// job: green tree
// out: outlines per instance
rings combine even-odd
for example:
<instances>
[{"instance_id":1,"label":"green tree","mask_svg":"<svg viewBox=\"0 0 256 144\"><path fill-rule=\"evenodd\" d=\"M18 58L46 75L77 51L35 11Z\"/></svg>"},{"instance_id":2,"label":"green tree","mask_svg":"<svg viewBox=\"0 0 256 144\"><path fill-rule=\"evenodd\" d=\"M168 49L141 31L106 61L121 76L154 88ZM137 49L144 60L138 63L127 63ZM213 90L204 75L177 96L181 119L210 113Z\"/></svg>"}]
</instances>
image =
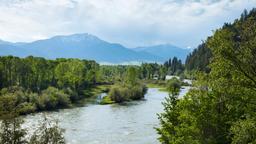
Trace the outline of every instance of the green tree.
<instances>
[{"instance_id":1,"label":"green tree","mask_svg":"<svg viewBox=\"0 0 256 144\"><path fill-rule=\"evenodd\" d=\"M231 127L231 131L233 134L234 135L232 139L232 144L252 144L256 143L256 122L255 118L248 118L244 120L241 120L237 122Z\"/></svg>"},{"instance_id":2,"label":"green tree","mask_svg":"<svg viewBox=\"0 0 256 144\"><path fill-rule=\"evenodd\" d=\"M39 128L34 133L31 137L29 144L65 144L65 140L63 134L64 134L64 130L58 127L58 123L57 121L54 123L48 120L47 117L44 117L44 119Z\"/></svg>"},{"instance_id":3,"label":"green tree","mask_svg":"<svg viewBox=\"0 0 256 144\"><path fill-rule=\"evenodd\" d=\"M222 28L215 31L214 35L205 42L206 47L210 49L212 54L209 66L211 70L208 74L204 73L197 76L196 88L191 90L185 97L176 101L176 104L170 103L174 101L165 102L165 115L160 115L161 126L157 129L160 135L160 142L165 143L214 143L219 144L238 143L255 143L255 124L256 88L255 90L256 84L256 62L255 64L256 52L256 20L256 8L249 12L250 13L245 12L240 19L235 20L235 22L231 24L225 24Z\"/></svg>"},{"instance_id":4,"label":"green tree","mask_svg":"<svg viewBox=\"0 0 256 144\"><path fill-rule=\"evenodd\" d=\"M126 76L125 79L126 83L130 85L135 85L137 83L138 79L138 75L137 70L133 67L129 67L127 70Z\"/></svg>"},{"instance_id":5,"label":"green tree","mask_svg":"<svg viewBox=\"0 0 256 144\"><path fill-rule=\"evenodd\" d=\"M0 143L3 144L22 144L27 142L25 138L26 132L26 130L20 127L23 122L20 118L17 118L16 107L16 101L17 101L14 96L8 95L3 95L5 96L0 96L0 118L1 122L0 127Z\"/></svg>"},{"instance_id":6,"label":"green tree","mask_svg":"<svg viewBox=\"0 0 256 144\"><path fill-rule=\"evenodd\" d=\"M58 84L60 88L67 87L71 87L76 90L78 89L78 88L82 83L84 79L83 74L84 76L84 66L83 62L82 62L78 60L70 60L72 61L63 62L59 63L55 69L55 74L58 81Z\"/></svg>"}]
</instances>

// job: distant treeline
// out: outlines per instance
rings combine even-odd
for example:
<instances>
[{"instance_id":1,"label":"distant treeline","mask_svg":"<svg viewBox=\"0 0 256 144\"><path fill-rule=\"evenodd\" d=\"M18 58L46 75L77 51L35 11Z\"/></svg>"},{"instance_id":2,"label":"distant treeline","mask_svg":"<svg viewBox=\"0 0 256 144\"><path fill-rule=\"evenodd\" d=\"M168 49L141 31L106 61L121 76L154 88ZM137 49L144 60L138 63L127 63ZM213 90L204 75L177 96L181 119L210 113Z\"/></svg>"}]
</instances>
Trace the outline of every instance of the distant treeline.
<instances>
[{"instance_id":1,"label":"distant treeline","mask_svg":"<svg viewBox=\"0 0 256 144\"><path fill-rule=\"evenodd\" d=\"M96 84L97 80L97 73L99 69L99 65L95 61L91 61L74 59L67 59L47 60L43 58L35 57L20 58L11 56L7 56L5 57L0 57L0 88L3 88L13 86L20 86L28 90L35 92L39 92L51 86L61 89L66 88L70 88L76 91L80 92L79 90L94 84Z\"/></svg>"}]
</instances>

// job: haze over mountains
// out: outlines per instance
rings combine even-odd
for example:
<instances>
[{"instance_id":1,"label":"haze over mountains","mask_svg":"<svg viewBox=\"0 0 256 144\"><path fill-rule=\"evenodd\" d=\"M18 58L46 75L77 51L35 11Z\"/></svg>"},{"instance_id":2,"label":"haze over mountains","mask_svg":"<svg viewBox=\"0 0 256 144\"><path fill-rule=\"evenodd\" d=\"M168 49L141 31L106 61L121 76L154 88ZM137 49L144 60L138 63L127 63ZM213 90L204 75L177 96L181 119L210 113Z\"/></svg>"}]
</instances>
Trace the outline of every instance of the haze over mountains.
<instances>
[{"instance_id":1,"label":"haze over mountains","mask_svg":"<svg viewBox=\"0 0 256 144\"><path fill-rule=\"evenodd\" d=\"M102 40L95 36L88 34L72 34L74 35L60 36L56 36L48 39L42 40L26 43L21 42L17 43L13 43L5 41L0 40L0 56L12 55L20 57L25 57L30 55L34 56L43 57L48 59L63 58L72 58L87 59L94 60L101 63L111 63L118 64L116 63L139 62L162 62L172 57L176 56L184 61L187 55L191 50L189 49L183 49L169 44L163 45L159 45L147 47L127 48L119 44L106 42L107 41Z\"/></svg>"}]
</instances>

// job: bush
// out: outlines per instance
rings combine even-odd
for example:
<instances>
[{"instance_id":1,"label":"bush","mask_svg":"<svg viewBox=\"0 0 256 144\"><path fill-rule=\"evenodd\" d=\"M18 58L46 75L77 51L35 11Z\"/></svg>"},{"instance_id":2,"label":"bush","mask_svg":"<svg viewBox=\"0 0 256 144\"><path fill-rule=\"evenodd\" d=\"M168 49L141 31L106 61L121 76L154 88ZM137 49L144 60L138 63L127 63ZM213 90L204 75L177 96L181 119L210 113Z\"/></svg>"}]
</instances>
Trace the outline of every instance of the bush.
<instances>
[{"instance_id":1,"label":"bush","mask_svg":"<svg viewBox=\"0 0 256 144\"><path fill-rule=\"evenodd\" d=\"M105 104L111 104L115 102L111 100L109 96L107 96L103 97L103 98L100 102L100 104L104 105Z\"/></svg>"},{"instance_id":2,"label":"bush","mask_svg":"<svg viewBox=\"0 0 256 144\"><path fill-rule=\"evenodd\" d=\"M124 101L128 100L127 98L128 94L127 92L127 88L125 88L118 86L114 86L110 89L109 96L111 100L116 102L119 103L123 102Z\"/></svg>"},{"instance_id":3,"label":"bush","mask_svg":"<svg viewBox=\"0 0 256 144\"><path fill-rule=\"evenodd\" d=\"M142 84L138 84L133 86L129 85L116 85L111 88L109 94L110 99L115 102L118 103L120 103L126 101L134 100L138 100L144 97L145 93L147 92L147 88L143 85Z\"/></svg>"},{"instance_id":4,"label":"bush","mask_svg":"<svg viewBox=\"0 0 256 144\"><path fill-rule=\"evenodd\" d=\"M17 104L24 103L22 102L27 102L28 100L28 93L24 91L24 89L22 87L14 86L13 87L5 88L1 90L1 94L3 95L8 94L13 96L14 98L15 96L16 102Z\"/></svg>"},{"instance_id":5,"label":"bush","mask_svg":"<svg viewBox=\"0 0 256 144\"><path fill-rule=\"evenodd\" d=\"M169 80L168 79L167 86L167 90L168 90L170 94L174 95L178 95L180 91L181 85L182 82L178 79L177 78L173 78Z\"/></svg>"},{"instance_id":6,"label":"bush","mask_svg":"<svg viewBox=\"0 0 256 144\"><path fill-rule=\"evenodd\" d=\"M21 103L17 108L18 108L18 113L21 114L27 114L35 112L36 108L35 104L26 102L23 102L25 103Z\"/></svg>"},{"instance_id":7,"label":"bush","mask_svg":"<svg viewBox=\"0 0 256 144\"><path fill-rule=\"evenodd\" d=\"M82 98L78 95L78 93L74 91L70 88L67 88L63 90L64 92L65 93L69 95L70 96L70 100L73 102L77 101Z\"/></svg>"},{"instance_id":8,"label":"bush","mask_svg":"<svg viewBox=\"0 0 256 144\"><path fill-rule=\"evenodd\" d=\"M77 93L73 92L70 88L66 90L67 94L62 90L58 90L57 88L51 87L50 87L45 90L43 90L41 94L34 93L26 91L21 87L13 86L15 87L3 88L0 92L0 103L3 103L4 100L7 99L11 98L12 100L13 106L16 110L18 114L26 114L34 112L40 110L52 110L58 108L66 107L70 106L71 102L71 95L75 100L77 96Z\"/></svg>"},{"instance_id":9,"label":"bush","mask_svg":"<svg viewBox=\"0 0 256 144\"><path fill-rule=\"evenodd\" d=\"M70 99L69 95L65 94L64 92L57 89L53 87L50 87L48 88L41 93L43 94L39 97L38 106L40 110L51 110L58 107L66 107L70 105Z\"/></svg>"}]
</instances>

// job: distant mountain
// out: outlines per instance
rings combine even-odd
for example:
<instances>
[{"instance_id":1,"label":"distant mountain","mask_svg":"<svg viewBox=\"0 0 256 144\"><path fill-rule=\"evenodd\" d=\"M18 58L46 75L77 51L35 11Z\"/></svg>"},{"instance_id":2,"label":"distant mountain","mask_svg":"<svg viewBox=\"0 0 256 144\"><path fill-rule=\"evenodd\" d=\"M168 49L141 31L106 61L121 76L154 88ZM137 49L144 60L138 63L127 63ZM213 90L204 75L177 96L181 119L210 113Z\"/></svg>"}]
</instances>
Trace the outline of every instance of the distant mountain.
<instances>
[{"instance_id":1,"label":"distant mountain","mask_svg":"<svg viewBox=\"0 0 256 144\"><path fill-rule=\"evenodd\" d=\"M176 47L169 45L161 45L149 47L143 47L131 49L125 47L119 44L111 43L102 40L95 36L88 34L72 34L74 35L60 36L56 36L51 38L27 43L23 42L13 43L0 40L0 56L12 55L22 57L31 56L44 57L49 59L62 58L72 58L87 59L94 60L101 63L111 63L115 64L126 63L151 62L163 62L171 57L176 56L184 60L186 56L189 52L189 50Z\"/></svg>"},{"instance_id":2,"label":"distant mountain","mask_svg":"<svg viewBox=\"0 0 256 144\"><path fill-rule=\"evenodd\" d=\"M0 41L0 56L14 55L15 56L24 57L28 55L26 54L30 53L25 49L18 47L15 46L9 43L1 43Z\"/></svg>"},{"instance_id":3,"label":"distant mountain","mask_svg":"<svg viewBox=\"0 0 256 144\"><path fill-rule=\"evenodd\" d=\"M157 56L150 54L142 52L137 52L127 48L119 44L109 43L100 39L95 36L88 34L73 34L75 35L61 36L56 36L49 39L35 41L30 43L12 43L6 42L0 43L0 55L13 55L23 57L31 55L40 57L44 57L49 59L62 58L71 58L88 59L95 60L98 62L102 62L117 63L137 61L144 62L149 62L147 61L156 62L160 62L164 60Z\"/></svg>"},{"instance_id":4,"label":"distant mountain","mask_svg":"<svg viewBox=\"0 0 256 144\"><path fill-rule=\"evenodd\" d=\"M7 44L7 45L12 43L5 41L4 41L0 39L0 45L4 45Z\"/></svg>"},{"instance_id":5,"label":"distant mountain","mask_svg":"<svg viewBox=\"0 0 256 144\"><path fill-rule=\"evenodd\" d=\"M178 47L168 44L162 44L164 45L159 45L146 47L142 47L134 48L133 50L137 51L138 52L144 52L146 53L155 55L162 58L162 59L167 60L170 58L174 57L175 56L180 59L184 61L185 61L186 57L191 51L191 49L186 49Z\"/></svg>"}]
</instances>

